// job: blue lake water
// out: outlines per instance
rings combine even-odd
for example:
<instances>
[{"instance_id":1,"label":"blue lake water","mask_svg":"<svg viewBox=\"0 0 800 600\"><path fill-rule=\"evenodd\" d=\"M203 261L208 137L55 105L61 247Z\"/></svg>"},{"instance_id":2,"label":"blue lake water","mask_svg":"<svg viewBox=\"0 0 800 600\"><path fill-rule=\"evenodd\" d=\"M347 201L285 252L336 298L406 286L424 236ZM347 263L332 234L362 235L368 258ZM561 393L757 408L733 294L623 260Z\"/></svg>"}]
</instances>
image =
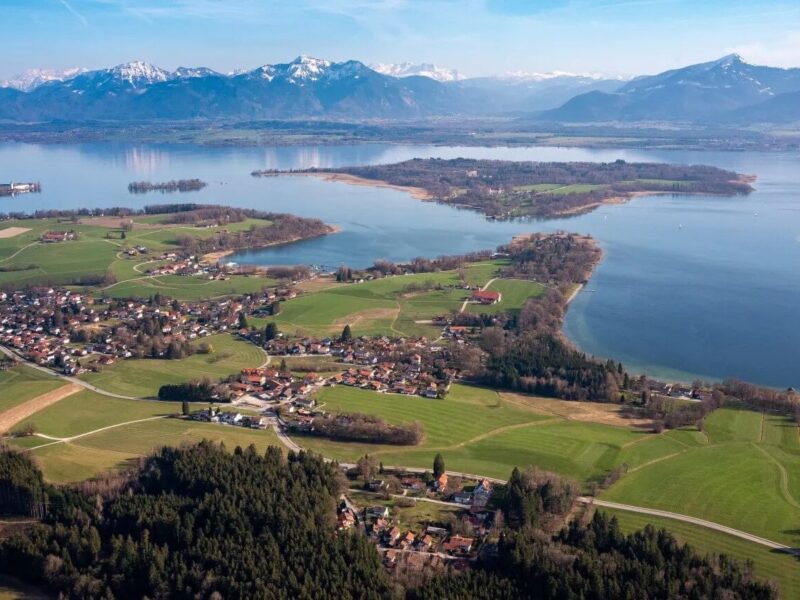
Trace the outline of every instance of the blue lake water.
<instances>
[{"instance_id":1,"label":"blue lake water","mask_svg":"<svg viewBox=\"0 0 800 600\"><path fill-rule=\"evenodd\" d=\"M800 154L522 148L446 147L366 144L347 146L251 148L207 148L178 145L135 145L113 144L50 145L0 144L0 181L41 181L42 194L0 199L0 212L54 208L127 206L190 201L227 204L317 217L342 228L342 233L287 246L238 254L234 260L260 264L309 264L367 266L380 257L396 261L496 247L520 232L566 230L591 234L599 240L606 254L588 286L570 306L564 329L580 348L595 355L620 360L632 369L681 379L738 377L779 387L800 385ZM659 196L640 198L624 205L606 206L584 216L546 221L490 222L477 213L416 201L403 192L328 182L310 177L252 178L252 169L322 167L393 162L414 157L436 156L530 160L649 161L711 164L758 176L756 192L747 197ZM129 195L126 184L135 180L161 180L200 177L211 184L200 193Z\"/></svg>"}]
</instances>

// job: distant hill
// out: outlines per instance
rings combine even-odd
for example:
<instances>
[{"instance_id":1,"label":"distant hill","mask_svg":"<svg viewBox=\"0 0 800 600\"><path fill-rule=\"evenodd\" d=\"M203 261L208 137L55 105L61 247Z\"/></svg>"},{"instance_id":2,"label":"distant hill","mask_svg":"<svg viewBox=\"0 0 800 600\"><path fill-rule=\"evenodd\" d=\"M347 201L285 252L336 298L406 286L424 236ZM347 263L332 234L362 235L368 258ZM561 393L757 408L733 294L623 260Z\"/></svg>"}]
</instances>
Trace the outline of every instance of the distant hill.
<instances>
[{"instance_id":1,"label":"distant hill","mask_svg":"<svg viewBox=\"0 0 800 600\"><path fill-rule=\"evenodd\" d=\"M751 120L757 115L748 116L748 109L760 106L758 120L785 122L792 111L781 110L771 114L769 101L776 100L775 106L782 105L781 96L800 91L800 69L784 69L747 64L739 55L729 55L718 60L667 71L657 75L637 78L612 93L591 92L574 97L558 108L544 113L541 119L560 122L621 121L717 122Z\"/></svg>"}]
</instances>

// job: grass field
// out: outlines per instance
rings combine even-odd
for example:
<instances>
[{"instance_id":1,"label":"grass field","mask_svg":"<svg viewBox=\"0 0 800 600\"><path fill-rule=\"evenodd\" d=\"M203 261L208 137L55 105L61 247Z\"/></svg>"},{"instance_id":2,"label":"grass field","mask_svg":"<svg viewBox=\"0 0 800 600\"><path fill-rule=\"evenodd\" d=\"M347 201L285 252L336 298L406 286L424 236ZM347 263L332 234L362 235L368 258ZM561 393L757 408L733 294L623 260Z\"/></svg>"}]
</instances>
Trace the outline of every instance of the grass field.
<instances>
[{"instance_id":1,"label":"grass field","mask_svg":"<svg viewBox=\"0 0 800 600\"><path fill-rule=\"evenodd\" d=\"M32 423L36 425L37 432L59 438L71 437L90 431L124 422L147 418L155 416L179 413L181 409L180 403L138 400L126 400L109 397L89 390L85 390L66 398L36 413L23 423Z\"/></svg>"},{"instance_id":2,"label":"grass field","mask_svg":"<svg viewBox=\"0 0 800 600\"><path fill-rule=\"evenodd\" d=\"M541 296L547 289L542 285L532 281L513 279L497 279L490 284L487 289L491 291L496 291L502 294L501 301L491 305L469 304L467 310L472 313L479 314L517 313L528 299Z\"/></svg>"},{"instance_id":3,"label":"grass field","mask_svg":"<svg viewBox=\"0 0 800 600\"><path fill-rule=\"evenodd\" d=\"M784 417L767 415L737 407L716 410L706 421L706 442L687 446L679 453L629 473L603 495L603 499L688 514L724 524L793 546L800 546L800 443L797 426Z\"/></svg>"},{"instance_id":4,"label":"grass field","mask_svg":"<svg viewBox=\"0 0 800 600\"><path fill-rule=\"evenodd\" d=\"M18 405L64 385L63 381L24 365L19 365L10 370L0 371L0 414Z\"/></svg>"},{"instance_id":5,"label":"grass field","mask_svg":"<svg viewBox=\"0 0 800 600\"><path fill-rule=\"evenodd\" d=\"M170 418L165 418L115 428L83 437L71 442L55 444L31 451L49 481L65 483L83 480L106 472L128 468L137 464L138 459L165 445L174 446L199 442L205 439L224 444L230 451L237 446L246 447L253 443L261 452L269 445L281 446L272 430L258 431L225 425L201 423Z\"/></svg>"},{"instance_id":6,"label":"grass field","mask_svg":"<svg viewBox=\"0 0 800 600\"><path fill-rule=\"evenodd\" d=\"M198 354L179 360L139 359L120 360L97 373L87 373L81 376L82 379L106 391L130 397L155 397L161 385L185 382L206 377L214 380L238 372L243 368L259 366L266 361L266 356L260 348L248 342L240 340L229 334L217 334L201 340L212 345L214 352L208 355Z\"/></svg>"},{"instance_id":7,"label":"grass field","mask_svg":"<svg viewBox=\"0 0 800 600\"><path fill-rule=\"evenodd\" d=\"M752 562L755 575L763 579L771 580L778 584L781 598L800 598L800 571L797 558L785 554L772 551L764 547L727 534L671 519L656 517L623 511L601 509L617 517L624 532L629 533L642 528L649 524L669 531L681 541L690 545L702 554L725 554L743 562L748 560Z\"/></svg>"},{"instance_id":8,"label":"grass field","mask_svg":"<svg viewBox=\"0 0 800 600\"><path fill-rule=\"evenodd\" d=\"M420 445L407 447L341 443L310 437L297 438L300 444L323 454L345 461L352 461L366 453L377 455L386 465L429 467L436 452L441 452L446 459L448 469L503 478L508 476L513 468L531 465L569 475L585 483L603 479L609 471L624 463L634 467L681 450L683 446L669 437L644 433L634 428L575 419L552 413L548 405L554 401L544 399L545 409L536 406L536 398L528 397L529 403L520 403L518 394L510 398L491 390L455 384L445 400L375 393L341 386L322 389L317 398L327 410L334 412L359 412L376 414L393 423L421 422L425 429L425 439ZM597 418L602 421L608 418L601 413Z\"/></svg>"},{"instance_id":9,"label":"grass field","mask_svg":"<svg viewBox=\"0 0 800 600\"><path fill-rule=\"evenodd\" d=\"M86 291L100 292L104 289L110 295L118 297L148 296L157 292L182 300L196 300L238 293L254 292L275 282L265 278L236 276L227 281L209 281L194 277L147 277L144 272L149 266L150 256L177 248L178 235L201 237L213 236L219 228L197 228L186 226L157 226L165 217L154 215L137 218L136 222L145 223L147 227L136 227L126 234L126 239L106 239L110 227L98 224L92 220L76 223L54 219L31 219L6 221L0 224L0 230L12 227L23 227L31 230L16 236L0 239L0 284L13 284L19 286L40 283L70 283L81 277L112 272L118 281L107 289L100 286L86 288ZM75 230L80 235L78 240L52 244L43 244L38 241L43 233L51 230ZM247 229L253 225L266 225L271 222L264 220L248 219L242 222L226 225L227 230ZM121 253L123 249L141 244L148 247L150 255L131 257Z\"/></svg>"},{"instance_id":10,"label":"grass field","mask_svg":"<svg viewBox=\"0 0 800 600\"><path fill-rule=\"evenodd\" d=\"M463 284L456 270L390 277L357 284L333 285L284 303L280 314L273 319L256 319L253 323L261 326L269 320L274 320L282 331L292 334L311 335L339 334L345 325L349 323L355 335L368 335L439 336L439 329L426 322L436 316L456 312L470 295L469 291L452 287ZM504 302L493 306L473 307L476 312L497 312L505 310L518 310L528 297L541 295L543 288L534 282L498 279L490 287L504 293ZM464 268L464 282L474 286L483 285L496 276L504 261L494 260L470 264ZM434 289L438 284L444 289Z\"/></svg>"}]
</instances>

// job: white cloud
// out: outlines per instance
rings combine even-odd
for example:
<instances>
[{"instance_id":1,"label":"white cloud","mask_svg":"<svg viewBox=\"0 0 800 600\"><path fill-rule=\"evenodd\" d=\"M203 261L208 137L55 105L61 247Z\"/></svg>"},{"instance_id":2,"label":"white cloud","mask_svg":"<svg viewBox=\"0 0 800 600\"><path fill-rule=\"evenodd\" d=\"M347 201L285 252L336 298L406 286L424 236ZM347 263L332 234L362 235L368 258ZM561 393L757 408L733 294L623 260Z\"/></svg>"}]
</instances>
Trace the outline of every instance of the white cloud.
<instances>
[{"instance_id":1,"label":"white cloud","mask_svg":"<svg viewBox=\"0 0 800 600\"><path fill-rule=\"evenodd\" d=\"M743 56L748 62L781 67L800 67L800 31L793 31L783 36L768 40L761 40L755 41L730 48L730 52L734 52Z\"/></svg>"}]
</instances>

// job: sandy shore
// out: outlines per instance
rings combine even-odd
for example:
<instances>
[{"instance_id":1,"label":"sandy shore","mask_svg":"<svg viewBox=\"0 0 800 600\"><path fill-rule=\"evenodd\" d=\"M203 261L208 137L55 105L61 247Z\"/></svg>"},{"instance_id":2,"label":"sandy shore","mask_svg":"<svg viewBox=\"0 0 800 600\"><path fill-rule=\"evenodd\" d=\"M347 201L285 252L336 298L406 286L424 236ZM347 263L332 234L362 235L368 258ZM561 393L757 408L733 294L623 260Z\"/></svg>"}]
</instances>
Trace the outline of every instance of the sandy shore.
<instances>
[{"instance_id":1,"label":"sandy shore","mask_svg":"<svg viewBox=\"0 0 800 600\"><path fill-rule=\"evenodd\" d=\"M330 181L346 183L352 185L374 187L392 189L409 193L414 198L420 200L432 200L435 198L424 188L391 184L385 181L369 179L348 174L340 173L317 171L319 172L297 173L291 173L294 175L301 175L321 177L326 181Z\"/></svg>"}]
</instances>

